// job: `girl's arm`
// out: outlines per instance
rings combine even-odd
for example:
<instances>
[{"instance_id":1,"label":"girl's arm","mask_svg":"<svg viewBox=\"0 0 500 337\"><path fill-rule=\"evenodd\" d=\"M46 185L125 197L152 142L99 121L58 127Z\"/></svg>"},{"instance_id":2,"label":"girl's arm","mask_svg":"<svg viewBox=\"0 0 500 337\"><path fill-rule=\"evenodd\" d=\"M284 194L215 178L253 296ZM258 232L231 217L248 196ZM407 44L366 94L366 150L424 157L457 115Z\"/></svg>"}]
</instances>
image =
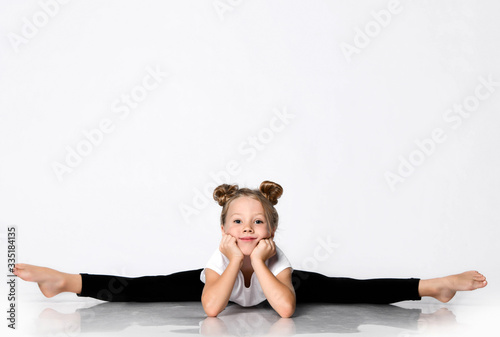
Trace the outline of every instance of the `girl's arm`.
<instances>
[{"instance_id":1,"label":"girl's arm","mask_svg":"<svg viewBox=\"0 0 500 337\"><path fill-rule=\"evenodd\" d=\"M285 269L276 276L275 277L265 264L266 260L276 254L276 250L274 242L272 239L264 239L266 240L261 240L251 255L251 260L252 266L258 278L263 291L269 303L281 317L286 318L291 317L295 311L296 301L295 293L291 279L291 268Z\"/></svg>"},{"instance_id":2,"label":"girl's arm","mask_svg":"<svg viewBox=\"0 0 500 337\"><path fill-rule=\"evenodd\" d=\"M220 251L229 259L229 263L227 267L221 275L208 268L205 269L206 280L202 295L202 303L205 313L210 317L214 317L224 310L227 305L237 277L239 271L242 265L244 256L236 243L236 239L230 235L224 234L220 246Z\"/></svg>"}]
</instances>

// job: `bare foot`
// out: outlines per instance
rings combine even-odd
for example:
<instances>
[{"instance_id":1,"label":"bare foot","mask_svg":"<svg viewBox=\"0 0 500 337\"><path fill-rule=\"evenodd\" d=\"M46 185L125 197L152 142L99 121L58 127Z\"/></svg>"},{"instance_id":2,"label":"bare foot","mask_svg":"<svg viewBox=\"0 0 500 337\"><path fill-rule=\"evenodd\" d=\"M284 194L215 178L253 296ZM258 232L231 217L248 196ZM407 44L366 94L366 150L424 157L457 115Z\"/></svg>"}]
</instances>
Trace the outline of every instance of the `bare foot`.
<instances>
[{"instance_id":1,"label":"bare foot","mask_svg":"<svg viewBox=\"0 0 500 337\"><path fill-rule=\"evenodd\" d=\"M64 291L77 292L81 292L81 277L77 274L75 275L63 273L53 269L26 264L16 264L13 273L25 281L37 282L40 289L44 296L50 298ZM80 278L80 283L78 289L78 278Z\"/></svg>"},{"instance_id":2,"label":"bare foot","mask_svg":"<svg viewBox=\"0 0 500 337\"><path fill-rule=\"evenodd\" d=\"M469 291L485 287L487 283L486 279L483 275L476 271L468 271L463 273L434 279L422 280L419 285L419 293L423 296L431 296L442 302L448 302L454 297L457 291Z\"/></svg>"}]
</instances>

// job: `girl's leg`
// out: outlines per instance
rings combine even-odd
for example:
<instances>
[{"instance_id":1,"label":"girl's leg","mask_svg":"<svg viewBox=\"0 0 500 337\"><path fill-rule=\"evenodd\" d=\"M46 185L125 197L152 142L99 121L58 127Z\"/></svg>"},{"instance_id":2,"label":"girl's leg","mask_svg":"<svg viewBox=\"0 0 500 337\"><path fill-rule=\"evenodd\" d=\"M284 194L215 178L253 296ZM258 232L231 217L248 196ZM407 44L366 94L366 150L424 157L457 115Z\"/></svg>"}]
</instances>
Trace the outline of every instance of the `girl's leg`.
<instances>
[{"instance_id":1,"label":"girl's leg","mask_svg":"<svg viewBox=\"0 0 500 337\"><path fill-rule=\"evenodd\" d=\"M91 297L102 300L112 302L123 302L127 301L142 302L169 302L192 301L200 301L204 285L200 278L200 274L203 269L193 270L180 272L168 275L154 276L146 276L134 278L130 278L117 276L81 274L82 282L82 289L78 296Z\"/></svg>"},{"instance_id":2,"label":"girl's leg","mask_svg":"<svg viewBox=\"0 0 500 337\"><path fill-rule=\"evenodd\" d=\"M106 301L121 302L125 301L146 302L185 301L200 301L204 284L200 280L201 269L182 272L161 276L150 276L131 278L117 276L82 274L67 274L48 268L24 264L17 264L14 273L25 281L37 282L43 294L47 297L52 297L62 292L73 292L79 296L90 297Z\"/></svg>"},{"instance_id":3,"label":"girl's leg","mask_svg":"<svg viewBox=\"0 0 500 337\"><path fill-rule=\"evenodd\" d=\"M420 300L423 295L433 297L443 302L447 302L454 296L457 291L473 290L487 286L486 278L476 271L470 271L459 274L434 279L422 280L414 278L406 279L377 279L359 280L348 278L341 278L329 277L316 273L295 270L292 275L292 280L296 292L297 302L350 303L364 303L385 304L408 300Z\"/></svg>"},{"instance_id":4,"label":"girl's leg","mask_svg":"<svg viewBox=\"0 0 500 337\"><path fill-rule=\"evenodd\" d=\"M418 292L419 279L380 279L360 280L349 278L328 277L318 273L295 270L292 275L292 280L296 294L297 303L360 303L385 304L408 300L420 300L421 298Z\"/></svg>"}]
</instances>

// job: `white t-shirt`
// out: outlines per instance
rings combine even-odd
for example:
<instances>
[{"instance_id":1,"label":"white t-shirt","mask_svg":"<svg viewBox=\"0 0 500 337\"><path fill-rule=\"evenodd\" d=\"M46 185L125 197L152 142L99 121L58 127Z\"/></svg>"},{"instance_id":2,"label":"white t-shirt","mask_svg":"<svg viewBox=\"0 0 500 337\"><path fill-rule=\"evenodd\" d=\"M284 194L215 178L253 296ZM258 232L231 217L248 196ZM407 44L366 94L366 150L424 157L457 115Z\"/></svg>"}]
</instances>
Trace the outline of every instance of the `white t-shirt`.
<instances>
[{"instance_id":1,"label":"white t-shirt","mask_svg":"<svg viewBox=\"0 0 500 337\"><path fill-rule=\"evenodd\" d=\"M265 296L255 272L252 273L250 285L247 289L245 286L243 272L240 270L238 274L231 294L229 300L242 306L246 307L256 305L266 300ZM276 276L282 271L287 268L291 268L291 264L281 250L276 246L276 254L265 262L272 274ZM221 275L227 267L229 263L229 259L217 249L207 263L205 267L210 269ZM205 273L205 268L201 273L200 278L204 284L206 280Z\"/></svg>"}]
</instances>

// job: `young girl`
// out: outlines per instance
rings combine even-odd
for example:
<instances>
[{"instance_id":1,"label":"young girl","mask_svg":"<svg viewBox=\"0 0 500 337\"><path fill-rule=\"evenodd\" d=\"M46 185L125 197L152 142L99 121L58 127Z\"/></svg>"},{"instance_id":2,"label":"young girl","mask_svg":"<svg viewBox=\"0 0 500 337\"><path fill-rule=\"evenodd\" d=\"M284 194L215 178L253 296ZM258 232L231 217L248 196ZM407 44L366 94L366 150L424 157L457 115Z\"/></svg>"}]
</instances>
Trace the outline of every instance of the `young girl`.
<instances>
[{"instance_id":1,"label":"young girl","mask_svg":"<svg viewBox=\"0 0 500 337\"><path fill-rule=\"evenodd\" d=\"M13 272L23 280L37 282L43 294L48 298L63 292L72 292L80 296L91 297L107 301L125 301L148 302L181 301L201 301L207 316L216 316L225 308L229 301L245 306L253 306L267 300L281 317L289 317L294 314L296 303L366 303L385 304L408 300L420 300L422 296L431 296L445 303L452 299L457 291L473 290L487 286L486 277L474 270L455 275L432 279L422 280L416 278L406 279L380 279L362 280L328 277L317 273L294 270L283 253L275 244L273 239L278 223L278 214L274 206L283 192L281 185L265 180L257 190L224 184L214 190L214 199L222 206L221 221L221 231L222 237L219 248L210 258L205 268L167 275L130 278L117 276L63 273L52 269L17 263Z\"/></svg>"}]
</instances>

